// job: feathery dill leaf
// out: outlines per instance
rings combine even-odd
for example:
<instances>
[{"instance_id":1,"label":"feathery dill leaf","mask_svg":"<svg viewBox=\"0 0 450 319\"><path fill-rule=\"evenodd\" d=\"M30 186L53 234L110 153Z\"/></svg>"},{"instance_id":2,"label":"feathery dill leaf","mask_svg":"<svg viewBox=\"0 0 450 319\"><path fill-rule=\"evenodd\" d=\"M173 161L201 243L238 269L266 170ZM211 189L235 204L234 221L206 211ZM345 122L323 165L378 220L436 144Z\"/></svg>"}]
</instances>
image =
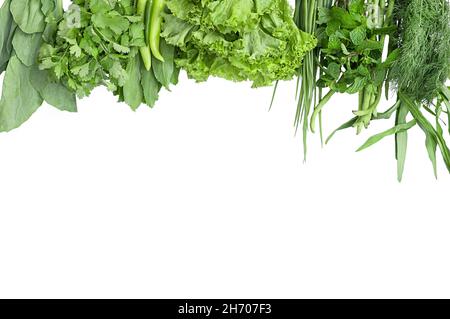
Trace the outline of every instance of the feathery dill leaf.
<instances>
[{"instance_id":1,"label":"feathery dill leaf","mask_svg":"<svg viewBox=\"0 0 450 319\"><path fill-rule=\"evenodd\" d=\"M390 72L390 79L397 90L407 94L417 102L430 103L435 98L450 72L450 8L448 0L398 0L395 15L399 25L397 39L397 44L401 51L399 58L394 64Z\"/></svg>"}]
</instances>

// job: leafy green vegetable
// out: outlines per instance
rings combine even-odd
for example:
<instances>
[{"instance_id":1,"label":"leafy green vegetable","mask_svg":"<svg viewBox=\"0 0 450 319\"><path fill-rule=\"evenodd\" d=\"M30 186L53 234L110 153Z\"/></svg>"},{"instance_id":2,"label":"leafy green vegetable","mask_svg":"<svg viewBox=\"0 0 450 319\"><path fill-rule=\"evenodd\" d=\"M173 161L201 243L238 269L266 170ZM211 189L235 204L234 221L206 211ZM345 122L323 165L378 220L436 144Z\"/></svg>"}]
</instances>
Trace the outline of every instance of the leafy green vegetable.
<instances>
[{"instance_id":1,"label":"leafy green vegetable","mask_svg":"<svg viewBox=\"0 0 450 319\"><path fill-rule=\"evenodd\" d=\"M17 0L11 1L7 0L0 10L2 28L1 37L1 71L6 70L0 102L0 131L8 131L19 126L29 118L41 105L44 100L48 103L62 110L71 111L76 111L76 102L74 94L46 71L39 71L37 64L37 57L42 41L54 41L57 21L62 17L62 4L60 0L41 0L37 1Z\"/></svg>"},{"instance_id":2,"label":"leafy green vegetable","mask_svg":"<svg viewBox=\"0 0 450 319\"><path fill-rule=\"evenodd\" d=\"M5 1L0 9L0 74L6 69L7 63L10 59L12 48L12 36L14 33L16 26L11 14L10 10L10 6L11 0L5 0Z\"/></svg>"},{"instance_id":3,"label":"leafy green vegetable","mask_svg":"<svg viewBox=\"0 0 450 319\"><path fill-rule=\"evenodd\" d=\"M306 53L315 47L316 41L313 36L299 30L292 21L291 10L286 0L261 1L247 0L206 0L202 1L190 0L168 0L167 5L172 13L164 15L165 22L162 35L169 44L179 47L181 51L176 60L177 65L186 70L189 76L198 81L205 81L210 76L216 76L235 81L253 80L253 87L269 85L278 80L291 79Z\"/></svg>"},{"instance_id":4,"label":"leafy green vegetable","mask_svg":"<svg viewBox=\"0 0 450 319\"><path fill-rule=\"evenodd\" d=\"M0 131L9 131L17 127L28 119L37 109L41 105L43 100L39 93L32 85L30 80L31 76L31 68L22 64L16 56L12 56L7 67L5 77L3 82L2 97L0 101Z\"/></svg>"},{"instance_id":5,"label":"leafy green vegetable","mask_svg":"<svg viewBox=\"0 0 450 319\"><path fill-rule=\"evenodd\" d=\"M444 162L449 172L450 172L450 151L443 136L441 131L435 129L433 126L420 111L416 104L414 102L409 96L399 92L399 97L417 122L417 123L424 132L427 139L426 143L427 149L434 166L435 166L435 161L434 157L431 153L430 149L433 147L432 143L437 145L440 149Z\"/></svg>"},{"instance_id":6,"label":"leafy green vegetable","mask_svg":"<svg viewBox=\"0 0 450 319\"><path fill-rule=\"evenodd\" d=\"M407 123L397 125L392 128L385 131L377 134L371 137L361 146L356 151L360 151L365 149L373 145L381 140L385 137L392 135L397 134L404 132L408 130L416 125L416 122L417 121L413 120Z\"/></svg>"},{"instance_id":7,"label":"leafy green vegetable","mask_svg":"<svg viewBox=\"0 0 450 319\"><path fill-rule=\"evenodd\" d=\"M89 95L94 88L100 85L106 85L109 89L117 94L118 88L124 86L128 78L129 63L133 61L139 47L145 45L143 23L140 16L134 15L133 1L127 0L112 2L101 0L94 1L84 0L76 0L64 14L64 19L59 23L57 37L55 45L46 44L41 47L39 58L40 62L40 69L51 70L57 78L74 91L81 97Z\"/></svg>"},{"instance_id":8,"label":"leafy green vegetable","mask_svg":"<svg viewBox=\"0 0 450 319\"><path fill-rule=\"evenodd\" d=\"M175 57L175 48L172 46L167 44L163 38L160 44L161 55L165 57L163 62L157 59L153 59L152 63L153 67L154 75L159 82L163 86L168 89L172 81L172 77L175 71L174 59Z\"/></svg>"},{"instance_id":9,"label":"leafy green vegetable","mask_svg":"<svg viewBox=\"0 0 450 319\"><path fill-rule=\"evenodd\" d=\"M144 101L149 106L153 107L158 98L158 95L161 88L161 85L155 77L154 73L150 70L148 71L144 69L141 69L141 84L143 89Z\"/></svg>"},{"instance_id":10,"label":"leafy green vegetable","mask_svg":"<svg viewBox=\"0 0 450 319\"><path fill-rule=\"evenodd\" d=\"M44 15L41 10L41 0L20 0L16 1L14 0L11 2L10 9L13 17L15 21L22 31L29 34L43 32L45 28L45 19Z\"/></svg>"},{"instance_id":11,"label":"leafy green vegetable","mask_svg":"<svg viewBox=\"0 0 450 319\"><path fill-rule=\"evenodd\" d=\"M450 153L444 133L450 131L450 90L445 84L450 74L450 0L296 0L294 18L287 0L75 0L65 12L61 0L5 0L0 10L0 74L5 71L0 102L0 131L11 131L28 119L44 101L63 111L76 112L76 97L88 96L98 85L104 85L135 111L143 102L153 108L162 87L169 89L171 84L177 84L180 68L184 68L190 77L198 81L205 81L212 75L235 81L251 80L254 87L269 85L297 75L297 109L294 122L296 127L302 126L305 158L308 131L315 132L318 121L322 143L322 116L326 105L339 93L358 95L358 105L351 118L331 133L325 144L340 130L355 127L358 133L373 121L395 117L392 127L369 138L357 151L366 149L388 136L395 136L395 153L398 181L403 177L408 141L408 130L417 126L424 132L426 150L436 176L438 149L450 173ZM378 110L382 95L388 99L391 88L397 94L395 103L382 113Z\"/></svg>"},{"instance_id":12,"label":"leafy green vegetable","mask_svg":"<svg viewBox=\"0 0 450 319\"><path fill-rule=\"evenodd\" d=\"M447 79L450 72L450 8L448 0L398 0L395 13L400 22L397 37L397 44L400 48L400 53L398 58L394 63L389 77L397 89L408 95L417 102L425 102L429 105L437 95L442 85Z\"/></svg>"},{"instance_id":13,"label":"leafy green vegetable","mask_svg":"<svg viewBox=\"0 0 450 319\"><path fill-rule=\"evenodd\" d=\"M405 131L396 133L395 138L395 154L397 162L397 177L400 182L403 176L404 169L406 157L408 137L407 131ZM396 125L402 125L406 123L406 119L409 112L407 107L402 103L401 104L397 112L396 117Z\"/></svg>"},{"instance_id":14,"label":"leafy green vegetable","mask_svg":"<svg viewBox=\"0 0 450 319\"><path fill-rule=\"evenodd\" d=\"M100 0L74 0L58 25L57 37L55 42L42 45L39 56L40 69L50 71L54 77L76 93L78 97L88 96L98 85L104 85L135 111L143 103L153 106L158 97L161 85L152 83L154 78L168 89L177 74L174 62L174 47L162 42L161 49L165 62L154 61L152 70L148 61L141 60L150 56L137 54L146 46L144 22L142 12L138 13L133 0L114 1Z\"/></svg>"},{"instance_id":15,"label":"leafy green vegetable","mask_svg":"<svg viewBox=\"0 0 450 319\"><path fill-rule=\"evenodd\" d=\"M36 63L37 59L38 52L35 50L40 46L42 39L42 33L38 33L28 34L24 32L19 28L15 33L15 35L12 41L12 44L15 52L20 61L27 66L30 66Z\"/></svg>"},{"instance_id":16,"label":"leafy green vegetable","mask_svg":"<svg viewBox=\"0 0 450 319\"><path fill-rule=\"evenodd\" d=\"M320 73L319 64L321 49L322 48L318 47L307 53L304 58L304 62L299 71L298 80L302 82L297 87L297 91L298 101L294 124L297 129L302 123L303 142L304 160L306 160L307 150L307 136L309 128L309 117L314 104L317 99L322 100L322 91L316 89L316 84L317 78ZM317 34L317 17L316 12L324 12L324 9L329 9L332 4L332 0L296 0L295 9L295 21L300 30L313 34ZM328 71L332 76L337 78L340 74L340 66L336 63L329 65ZM321 111L315 113L321 118ZM322 127L320 124L320 133L322 138Z\"/></svg>"},{"instance_id":17,"label":"leafy green vegetable","mask_svg":"<svg viewBox=\"0 0 450 319\"><path fill-rule=\"evenodd\" d=\"M317 48L306 55L304 64L300 70L296 93L298 100L294 123L297 128L301 124L303 128L303 140L305 157L308 130L315 132L317 120L320 126L320 135L322 141L322 112L335 93L358 94L358 109L353 111L354 116L331 133L326 143L339 131L355 126L358 133L369 126L371 121L391 118L392 114L396 114L393 128L375 135L363 144L359 150L367 148L386 136L395 134L395 152L398 181L402 180L405 163L408 140L407 130L417 125L425 132L425 145L435 173L437 165L436 150L440 148L445 164L449 167L450 154L446 145L442 123L446 124L450 133L450 92L444 84L450 75L450 4L447 0L296 0L295 21L301 30L315 34L318 39ZM383 92L388 100L392 87L397 94L397 102L381 114L378 109ZM423 112L435 117L435 124L429 121ZM312 103L315 103L314 111L310 112ZM447 119L441 119L445 113ZM408 121L411 114L413 119Z\"/></svg>"},{"instance_id":18,"label":"leafy green vegetable","mask_svg":"<svg viewBox=\"0 0 450 319\"><path fill-rule=\"evenodd\" d=\"M33 66L30 79L33 86L40 94L43 99L49 104L63 111L75 112L77 111L76 98L74 93L68 88L60 83L56 81L50 72L46 71L39 70L37 66Z\"/></svg>"},{"instance_id":19,"label":"leafy green vegetable","mask_svg":"<svg viewBox=\"0 0 450 319\"><path fill-rule=\"evenodd\" d=\"M353 94L358 93L359 97L358 110L353 113L358 117L354 124L358 133L364 128L367 128L371 120L377 111L387 73L394 55L390 56L386 61L382 61L385 38L391 30L389 26L393 10L392 1L389 6L385 7L385 1L368 1L367 7L364 0L351 0L330 8L321 8L320 16L318 23L317 35L319 39L319 48L321 48L320 64L323 72L317 84L321 88L328 88L334 92ZM320 101L311 117L311 128L314 132L315 120L319 112L323 107L323 101ZM386 17L377 13L386 11ZM376 9L367 10L371 7Z\"/></svg>"},{"instance_id":20,"label":"leafy green vegetable","mask_svg":"<svg viewBox=\"0 0 450 319\"><path fill-rule=\"evenodd\" d=\"M143 98L141 83L140 58L136 54L129 62L127 66L127 80L123 86L123 93L124 101L134 110L136 110L142 102Z\"/></svg>"}]
</instances>

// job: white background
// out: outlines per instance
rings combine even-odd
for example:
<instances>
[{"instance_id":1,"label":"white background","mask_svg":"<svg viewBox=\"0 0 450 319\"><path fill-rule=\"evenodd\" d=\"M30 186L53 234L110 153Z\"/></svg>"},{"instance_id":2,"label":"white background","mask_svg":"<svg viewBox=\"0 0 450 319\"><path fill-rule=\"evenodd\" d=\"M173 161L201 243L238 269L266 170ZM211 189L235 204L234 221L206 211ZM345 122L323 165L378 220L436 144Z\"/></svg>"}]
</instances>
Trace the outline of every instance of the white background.
<instances>
[{"instance_id":1,"label":"white background","mask_svg":"<svg viewBox=\"0 0 450 319\"><path fill-rule=\"evenodd\" d=\"M397 182L392 137L361 153L353 152L368 136L388 127L392 122L374 123L369 131L356 138L352 130L340 133L322 150L317 135L311 139L308 161L303 165L300 136L295 137L292 125L295 108L294 82L281 84L273 110L268 111L272 88L251 90L248 84L236 84L217 79L199 85L187 80L183 72L181 83L170 92L164 92L154 110L143 107L134 113L101 88L79 103L79 113L71 115L44 105L23 127L0 135L0 297L73 298L287 298L450 297L450 212L448 208L450 179L442 164L438 181L434 179L424 146L424 136L418 128L411 131L405 178L402 184ZM326 134L351 117L356 98L339 96L327 106L324 120Z\"/></svg>"}]
</instances>

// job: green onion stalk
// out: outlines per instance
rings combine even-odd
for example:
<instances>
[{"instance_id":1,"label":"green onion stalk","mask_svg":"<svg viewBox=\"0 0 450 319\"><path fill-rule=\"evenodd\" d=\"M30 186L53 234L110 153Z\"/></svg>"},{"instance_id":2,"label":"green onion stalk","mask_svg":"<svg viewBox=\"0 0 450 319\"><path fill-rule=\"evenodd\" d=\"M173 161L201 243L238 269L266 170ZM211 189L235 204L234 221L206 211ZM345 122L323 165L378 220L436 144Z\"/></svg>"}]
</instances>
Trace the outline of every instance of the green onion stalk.
<instances>
[{"instance_id":1,"label":"green onion stalk","mask_svg":"<svg viewBox=\"0 0 450 319\"><path fill-rule=\"evenodd\" d=\"M311 111L318 100L322 100L322 94L321 89L317 89L316 84L319 70L320 48L316 48L305 55L302 66L299 70L296 94L298 101L294 124L297 130L302 125L303 135L303 140L304 158L306 161L307 147L307 137L309 125L309 119ZM333 0L296 0L295 7L295 13L294 18L297 25L301 30L311 34L315 34L317 25L316 22L317 14L320 8L329 8L332 4ZM320 130L321 141L322 139L322 128ZM321 112L319 116L321 128Z\"/></svg>"}]
</instances>

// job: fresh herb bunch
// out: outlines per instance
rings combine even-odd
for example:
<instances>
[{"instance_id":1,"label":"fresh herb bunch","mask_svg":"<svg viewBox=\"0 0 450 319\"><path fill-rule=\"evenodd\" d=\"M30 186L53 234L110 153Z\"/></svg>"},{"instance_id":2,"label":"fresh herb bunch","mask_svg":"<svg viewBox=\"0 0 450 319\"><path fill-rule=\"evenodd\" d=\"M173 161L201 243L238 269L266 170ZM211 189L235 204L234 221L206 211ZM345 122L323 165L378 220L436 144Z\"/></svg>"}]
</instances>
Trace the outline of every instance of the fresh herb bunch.
<instances>
[{"instance_id":1,"label":"fresh herb bunch","mask_svg":"<svg viewBox=\"0 0 450 319\"><path fill-rule=\"evenodd\" d=\"M394 14L398 29L395 39L391 46L400 52L389 74L389 78L397 92L398 97L395 128L405 124L410 115L425 134L425 144L428 155L433 166L434 173L437 177L437 163L436 152L439 148L447 168L450 172L450 152L444 137L444 131L441 124L447 120L448 129L450 133L450 93L445 84L450 72L450 8L448 0L413 0L409 1L397 0ZM407 129L396 133L396 153L398 177L401 181L405 163L407 147ZM429 120L426 115L431 115L433 119Z\"/></svg>"},{"instance_id":2,"label":"fresh herb bunch","mask_svg":"<svg viewBox=\"0 0 450 319\"><path fill-rule=\"evenodd\" d=\"M254 86L270 85L274 80L290 79L300 65L304 55L317 44L314 36L299 30L293 21L291 9L286 0L266 1L242 0L208 1L146 0L73 0L68 10L64 12L61 0L6 0L0 11L0 73L6 70L0 105L0 130L10 130L20 125L29 118L44 100L63 110L76 111L76 97L88 96L96 86L104 85L134 110L144 103L153 106L162 87L169 88L171 84L177 84L180 67L184 67L190 76L198 80L205 80L211 75L220 76L235 81L252 80ZM164 32L165 39L160 36L164 18L166 27Z\"/></svg>"},{"instance_id":3,"label":"fresh herb bunch","mask_svg":"<svg viewBox=\"0 0 450 319\"><path fill-rule=\"evenodd\" d=\"M396 15L399 19L399 26L396 38L400 53L390 72L390 79L399 91L409 95L413 99L418 102L432 103L438 94L450 73L450 7L447 0L398 0L396 8Z\"/></svg>"},{"instance_id":4,"label":"fresh herb bunch","mask_svg":"<svg viewBox=\"0 0 450 319\"><path fill-rule=\"evenodd\" d=\"M319 101L311 117L311 129L314 133L317 115L335 93L359 94L358 110L353 112L357 117L354 125L359 133L363 128L367 128L373 116L377 115L377 107L381 99L383 86L389 68L396 57L397 51L392 52L385 61L381 61L385 43L385 37L392 29L388 27L394 6L379 6L380 1L374 1L371 8L362 0L353 0L328 9L322 8L319 13L317 34L320 42L321 52L321 67L324 72L317 83L320 88L329 88L329 92ZM386 11L385 16L378 13Z\"/></svg>"},{"instance_id":5,"label":"fresh herb bunch","mask_svg":"<svg viewBox=\"0 0 450 319\"><path fill-rule=\"evenodd\" d=\"M296 94L298 99L295 126L302 127L305 158L308 131L314 132L318 121L322 141L322 112L335 94L358 94L358 101L351 119L339 127L327 138L326 143L337 131L354 127L358 134L374 120L395 118L393 127L369 138L358 150L363 150L388 136L394 136L398 180L402 179L405 164L409 130L417 126L424 132L426 149L436 175L438 149L450 173L450 151L446 141L444 125L450 130L450 90L446 85L450 71L450 0L296 0L294 19L287 0L74 0L67 12L63 11L62 0L5 0L0 10L0 74L5 72L0 103L0 131L9 131L25 122L44 101L62 110L76 111L76 96L85 97L97 86L104 85L134 110L143 103L153 106L161 89L177 83L180 67L184 68L190 77L202 82L214 75L233 81L251 80L255 88L298 75ZM391 91L397 94L395 103L384 111L378 109L384 91L387 100Z\"/></svg>"},{"instance_id":6,"label":"fresh herb bunch","mask_svg":"<svg viewBox=\"0 0 450 319\"><path fill-rule=\"evenodd\" d=\"M395 123L392 128L369 138L358 150L363 150L388 136L395 135L395 151L398 179L402 179L405 164L408 136L406 131L418 125L424 132L426 148L436 174L436 152L439 148L446 165L450 172L450 152L447 146L442 125L445 121L450 122L450 90L444 85L450 74L450 9L448 0L335 0L330 3L322 3L310 0L297 0L296 5L296 22L302 30L314 30L319 42L313 53L314 61L310 58L304 60L309 62L300 69L297 112L295 119L296 126L302 123L305 154L306 157L306 138L309 123L310 129L314 133L318 117L322 135L322 126L321 115L325 105L329 103L333 95L337 93L358 94L358 109L353 111L354 117L339 127L326 139L327 143L337 131L355 127L358 134L374 120L389 119L395 114ZM387 100L392 89L397 93L397 101L390 107L382 112L378 108L384 91ZM311 103L318 99L310 116ZM387 51L387 56L382 55Z\"/></svg>"},{"instance_id":7,"label":"fresh herb bunch","mask_svg":"<svg viewBox=\"0 0 450 319\"><path fill-rule=\"evenodd\" d=\"M71 91L48 72L38 68L37 55L42 43L53 43L58 21L62 18L63 10L61 0L5 0L0 10L0 74L5 70L5 76L3 81L2 94L0 101L0 131L9 131L21 125L42 105L43 101L59 109L72 112L76 111L76 101L75 96Z\"/></svg>"},{"instance_id":8,"label":"fresh herb bunch","mask_svg":"<svg viewBox=\"0 0 450 319\"><path fill-rule=\"evenodd\" d=\"M388 71L398 52L394 50L386 61L382 61L382 54L385 47L386 36L392 34L396 29L393 24L392 15L394 7L394 0L350 0L346 1L332 0L297 0L295 17L297 24L301 30L315 34L319 41L316 49L306 55L304 64L299 71L297 93L298 101L294 125L303 127L303 139L304 155L306 160L307 142L307 135L309 130L315 132L318 117L319 118L320 136L322 141L322 111L336 93L358 94L359 98L358 107L353 113L357 116L340 128L356 127L358 133L369 125L371 120L377 118L379 104Z\"/></svg>"},{"instance_id":9,"label":"fresh herb bunch","mask_svg":"<svg viewBox=\"0 0 450 319\"><path fill-rule=\"evenodd\" d=\"M309 128L309 118L312 110L317 99L322 99L322 89L316 89L317 76L322 73L319 67L319 63L322 49L319 45L313 50L309 51L305 56L302 66L298 69L297 90L298 101L294 124L297 130L302 123L304 157L306 161L307 147L307 136ZM296 0L294 19L299 29L311 34L317 34L317 12L321 10L330 8L332 4L332 0ZM322 129L321 112L319 112L320 134L322 141ZM274 95L276 90L275 85Z\"/></svg>"},{"instance_id":10,"label":"fresh herb bunch","mask_svg":"<svg viewBox=\"0 0 450 319\"><path fill-rule=\"evenodd\" d=\"M56 77L76 92L80 98L89 95L94 88L100 85L106 85L110 91L117 92L119 87L123 87L128 79L128 66L137 53L139 47L145 46L145 39L143 22L141 16L136 16L132 0L113 1L95 0L75 0L64 14L64 18L59 24L55 45L46 44L41 47L39 58L41 69L51 69Z\"/></svg>"}]
</instances>

